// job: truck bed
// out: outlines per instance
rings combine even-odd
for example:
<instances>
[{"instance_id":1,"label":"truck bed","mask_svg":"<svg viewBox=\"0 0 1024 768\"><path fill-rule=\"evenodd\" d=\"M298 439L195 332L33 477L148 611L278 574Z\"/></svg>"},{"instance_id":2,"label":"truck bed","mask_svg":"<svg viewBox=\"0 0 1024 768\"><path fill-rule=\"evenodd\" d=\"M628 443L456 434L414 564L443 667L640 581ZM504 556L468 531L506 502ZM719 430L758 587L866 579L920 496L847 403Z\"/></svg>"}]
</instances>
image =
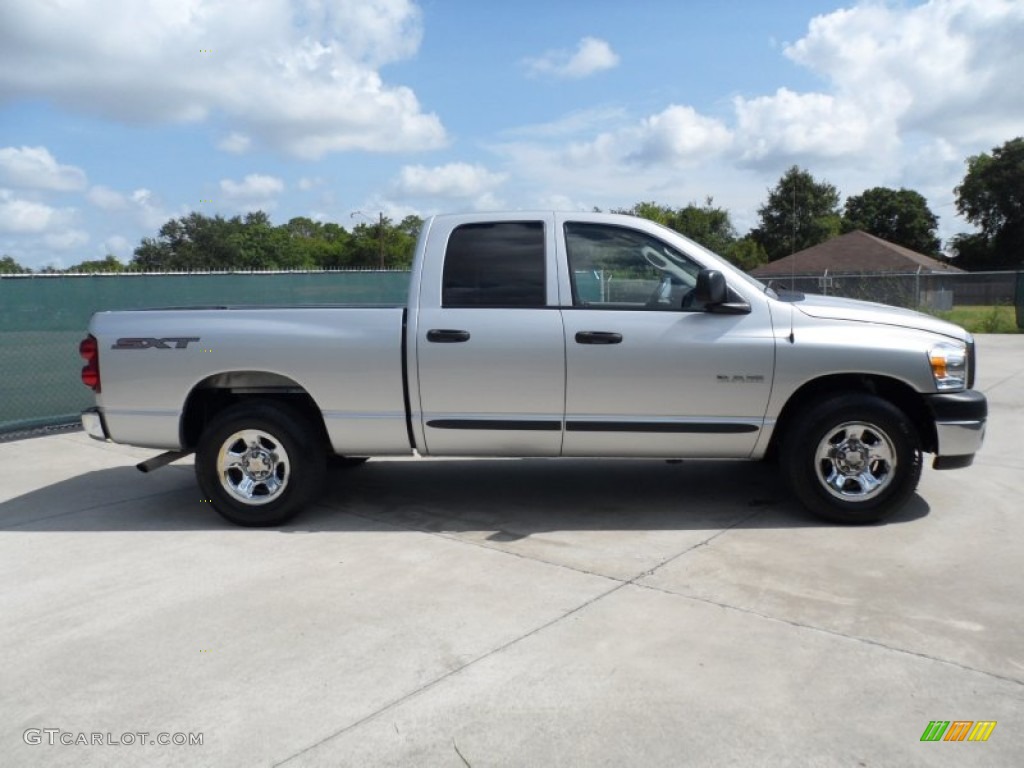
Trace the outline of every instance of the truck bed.
<instances>
[{"instance_id":1,"label":"truck bed","mask_svg":"<svg viewBox=\"0 0 1024 768\"><path fill-rule=\"evenodd\" d=\"M398 455L411 453L407 427L403 369L404 307L327 305L310 307L237 307L162 309L96 313L89 331L98 339L104 383L97 399L112 438L119 442L172 450L183 447L178 423L190 391L216 385L247 394L302 388L320 405L332 448L342 455Z\"/></svg>"}]
</instances>

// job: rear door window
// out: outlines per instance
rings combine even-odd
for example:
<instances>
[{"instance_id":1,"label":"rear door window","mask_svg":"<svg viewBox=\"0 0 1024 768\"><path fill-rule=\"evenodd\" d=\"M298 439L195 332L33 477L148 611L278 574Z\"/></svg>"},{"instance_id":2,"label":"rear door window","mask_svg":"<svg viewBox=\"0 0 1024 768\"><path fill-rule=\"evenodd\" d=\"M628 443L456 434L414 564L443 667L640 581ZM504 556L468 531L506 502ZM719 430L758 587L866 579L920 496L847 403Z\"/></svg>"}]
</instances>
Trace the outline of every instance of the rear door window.
<instances>
[{"instance_id":1,"label":"rear door window","mask_svg":"<svg viewBox=\"0 0 1024 768\"><path fill-rule=\"evenodd\" d=\"M463 225L453 230L447 246L442 279L442 306L447 308L476 307L526 308L544 306L546 302L544 224L540 222L497 222Z\"/></svg>"}]
</instances>

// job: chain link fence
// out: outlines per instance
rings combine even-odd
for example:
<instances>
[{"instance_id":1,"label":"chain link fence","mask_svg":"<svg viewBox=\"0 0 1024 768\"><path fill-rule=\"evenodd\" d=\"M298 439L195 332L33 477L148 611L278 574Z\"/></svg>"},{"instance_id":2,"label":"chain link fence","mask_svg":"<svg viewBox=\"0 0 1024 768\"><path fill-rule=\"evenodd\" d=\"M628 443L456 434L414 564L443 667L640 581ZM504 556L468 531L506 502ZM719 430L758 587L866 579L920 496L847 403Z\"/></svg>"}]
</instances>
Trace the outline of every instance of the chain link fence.
<instances>
[{"instance_id":1,"label":"chain link fence","mask_svg":"<svg viewBox=\"0 0 1024 768\"><path fill-rule=\"evenodd\" d=\"M1014 306L1019 295L1023 272L921 273L896 273L826 274L798 275L773 278L773 284L797 291L873 301L909 308L945 311L955 306Z\"/></svg>"},{"instance_id":2,"label":"chain link fence","mask_svg":"<svg viewBox=\"0 0 1024 768\"><path fill-rule=\"evenodd\" d=\"M410 273L403 271L340 271L336 272L165 274L125 273L121 274L0 276L0 434L9 438L74 422L79 412L92 404L92 393L80 383L79 373L83 363L78 355L78 343L85 335L90 317L95 311L180 306L358 304L405 304Z\"/></svg>"},{"instance_id":3,"label":"chain link fence","mask_svg":"<svg viewBox=\"0 0 1024 768\"><path fill-rule=\"evenodd\" d=\"M1017 329L1024 329L1024 271L1010 272L871 274L846 274L798 275L773 278L773 286L804 292L872 301L924 311L958 320L955 310L970 308L982 310L990 332L1013 330L1003 325L1003 317L1013 317L1006 325L1015 324Z\"/></svg>"}]
</instances>

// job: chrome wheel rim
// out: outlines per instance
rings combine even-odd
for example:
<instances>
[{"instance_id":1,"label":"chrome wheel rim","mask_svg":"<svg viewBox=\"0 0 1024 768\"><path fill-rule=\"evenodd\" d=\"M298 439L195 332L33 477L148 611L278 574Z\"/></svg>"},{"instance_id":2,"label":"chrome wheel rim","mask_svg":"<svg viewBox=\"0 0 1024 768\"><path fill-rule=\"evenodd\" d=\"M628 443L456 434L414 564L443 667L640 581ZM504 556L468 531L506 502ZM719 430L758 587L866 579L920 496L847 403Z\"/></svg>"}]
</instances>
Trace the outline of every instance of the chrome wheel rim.
<instances>
[{"instance_id":1,"label":"chrome wheel rim","mask_svg":"<svg viewBox=\"0 0 1024 768\"><path fill-rule=\"evenodd\" d=\"M222 487L230 496L248 505L263 505L271 502L280 496L289 483L291 465L287 451L278 439L269 433L262 430L249 429L235 432L222 443L217 460L218 477Z\"/></svg>"},{"instance_id":2,"label":"chrome wheel rim","mask_svg":"<svg viewBox=\"0 0 1024 768\"><path fill-rule=\"evenodd\" d=\"M830 429L819 443L815 455L816 477L826 491L834 497L846 501L861 502L876 498L892 483L897 465L896 452L892 441L885 431L875 425L864 422L847 422Z\"/></svg>"}]
</instances>

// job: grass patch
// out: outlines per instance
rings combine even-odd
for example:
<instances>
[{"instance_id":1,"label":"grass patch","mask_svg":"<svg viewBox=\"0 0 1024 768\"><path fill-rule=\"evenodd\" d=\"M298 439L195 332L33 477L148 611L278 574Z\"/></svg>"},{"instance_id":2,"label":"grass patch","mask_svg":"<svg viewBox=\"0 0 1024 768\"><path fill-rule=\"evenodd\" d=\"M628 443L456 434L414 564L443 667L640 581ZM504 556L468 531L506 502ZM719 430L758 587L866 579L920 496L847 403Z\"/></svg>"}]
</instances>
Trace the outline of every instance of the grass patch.
<instances>
[{"instance_id":1,"label":"grass patch","mask_svg":"<svg viewBox=\"0 0 1024 768\"><path fill-rule=\"evenodd\" d=\"M993 305L989 306L960 306L948 311L923 309L928 313L963 327L971 333L1018 333L1015 307L1007 305Z\"/></svg>"}]
</instances>

